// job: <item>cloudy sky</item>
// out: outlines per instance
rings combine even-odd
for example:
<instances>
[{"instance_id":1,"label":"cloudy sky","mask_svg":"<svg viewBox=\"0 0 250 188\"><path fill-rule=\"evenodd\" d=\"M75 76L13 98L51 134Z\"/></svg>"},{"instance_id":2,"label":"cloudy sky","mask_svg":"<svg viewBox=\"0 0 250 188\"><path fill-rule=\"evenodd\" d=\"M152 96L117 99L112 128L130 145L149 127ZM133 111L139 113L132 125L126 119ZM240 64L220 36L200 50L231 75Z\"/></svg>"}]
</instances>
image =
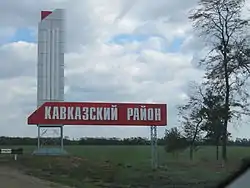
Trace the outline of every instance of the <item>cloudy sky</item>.
<instances>
[{"instance_id":1,"label":"cloudy sky","mask_svg":"<svg viewBox=\"0 0 250 188\"><path fill-rule=\"evenodd\" d=\"M41 1L35 0L0 0L0 55L1 59L0 70L0 89L1 93L0 104L0 135L13 136L36 136L36 126L26 124L26 118L36 107L37 29L41 10L52 10L58 8L66 8L66 38L67 44L65 58L66 90L65 97L67 101L103 101L126 102L159 102L168 104L168 128L178 125L175 106L184 102L189 81L201 79L203 73L193 66L193 62L198 58L203 46L193 35L191 25L187 18L189 10L196 5L197 0L104 0L45 0ZM139 136L149 136L149 127L100 127L78 126L65 126L65 134L71 137L92 136L122 137ZM249 129L244 123L239 129L231 128L235 137L240 136L246 136ZM159 128L159 135L163 136L164 128Z\"/></svg>"}]
</instances>

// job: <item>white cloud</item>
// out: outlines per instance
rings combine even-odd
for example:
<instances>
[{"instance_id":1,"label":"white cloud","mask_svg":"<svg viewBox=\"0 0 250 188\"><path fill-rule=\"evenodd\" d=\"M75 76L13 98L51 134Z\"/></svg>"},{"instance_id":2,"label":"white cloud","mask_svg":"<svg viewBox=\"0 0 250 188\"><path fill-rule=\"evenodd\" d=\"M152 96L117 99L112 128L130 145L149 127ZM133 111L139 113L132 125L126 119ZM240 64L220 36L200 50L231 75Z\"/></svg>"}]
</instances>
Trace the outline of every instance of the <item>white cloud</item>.
<instances>
[{"instance_id":1,"label":"white cloud","mask_svg":"<svg viewBox=\"0 0 250 188\"><path fill-rule=\"evenodd\" d=\"M6 31L10 28L16 29L26 27L36 29L42 9L66 8L67 14L67 33L66 37L67 51L65 55L66 67L66 100L71 101L115 101L138 102L166 102L168 106L169 127L177 125L176 106L184 101L188 82L202 77L202 72L192 66L194 52L200 50L201 45L192 37L191 26L187 19L187 11L196 4L196 0L188 1L178 0L174 1L166 0L153 1L149 0L145 1L139 0L135 1L113 0L102 1L94 0L77 0L73 1L65 0L55 0L35 1L30 0L16 1L0 1L0 31ZM26 118L36 107L36 44L25 42L14 42L1 45L0 50L1 63L0 68L0 85L1 95L0 102L1 106L0 129L2 135L36 136L36 127L26 125ZM72 137L89 136L116 136L120 137L137 136L149 136L149 127L134 128L114 127L102 127L66 126L65 134ZM121 44L108 43L113 37L124 33L140 35L145 34L150 37L147 40ZM165 50L178 37L184 38L184 42L179 52L171 53ZM159 136L164 134L164 128L160 128Z\"/></svg>"},{"instance_id":2,"label":"white cloud","mask_svg":"<svg viewBox=\"0 0 250 188\"><path fill-rule=\"evenodd\" d=\"M35 76L36 66L36 57L37 49L35 44L24 42L16 42L12 43L6 44L0 46L0 55L2 62L1 60L0 68L1 72L0 77L2 79L6 79L14 77L23 76Z\"/></svg>"}]
</instances>

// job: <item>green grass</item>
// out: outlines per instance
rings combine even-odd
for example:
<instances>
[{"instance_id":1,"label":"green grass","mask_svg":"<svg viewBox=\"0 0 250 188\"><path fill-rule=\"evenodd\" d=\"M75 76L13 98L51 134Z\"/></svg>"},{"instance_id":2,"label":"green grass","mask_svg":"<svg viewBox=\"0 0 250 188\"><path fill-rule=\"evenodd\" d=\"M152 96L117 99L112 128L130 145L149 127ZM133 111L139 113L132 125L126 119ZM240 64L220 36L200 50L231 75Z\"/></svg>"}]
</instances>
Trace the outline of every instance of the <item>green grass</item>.
<instances>
[{"instance_id":1,"label":"green grass","mask_svg":"<svg viewBox=\"0 0 250 188\"><path fill-rule=\"evenodd\" d=\"M226 167L222 168L219 161L215 161L215 147L201 147L194 156L194 161L191 162L188 157L189 155L188 150L179 154L178 158L171 154L167 154L162 147L158 147L159 157L159 169L155 171L151 170L150 161L151 151L149 146L66 146L65 149L73 155L66 157L37 157L29 155L34 149L34 147L23 147L26 154L17 161L18 165L28 173L49 180L79 187L94 188L98 188L105 187L109 188L116 187L131 187L135 188L144 187L162 188L167 187L173 187L174 184L177 187L205 187L206 185L215 184L228 175L238 167L242 158L249 156L250 152L250 148L244 147L228 147L228 153L229 161Z\"/></svg>"}]
</instances>

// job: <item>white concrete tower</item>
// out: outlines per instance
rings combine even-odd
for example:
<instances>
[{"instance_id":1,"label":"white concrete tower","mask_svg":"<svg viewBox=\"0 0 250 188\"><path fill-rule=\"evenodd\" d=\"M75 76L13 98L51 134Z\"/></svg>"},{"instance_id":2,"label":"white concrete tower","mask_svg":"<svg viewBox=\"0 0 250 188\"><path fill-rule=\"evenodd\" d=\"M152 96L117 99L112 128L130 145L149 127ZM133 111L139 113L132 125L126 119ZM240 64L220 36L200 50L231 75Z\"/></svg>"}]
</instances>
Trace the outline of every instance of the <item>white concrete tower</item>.
<instances>
[{"instance_id":1,"label":"white concrete tower","mask_svg":"<svg viewBox=\"0 0 250 188\"><path fill-rule=\"evenodd\" d=\"M64 9L57 9L53 11L41 11L41 20L38 26L38 52L37 85L37 107L41 106L44 102L49 101L64 101Z\"/></svg>"}]
</instances>

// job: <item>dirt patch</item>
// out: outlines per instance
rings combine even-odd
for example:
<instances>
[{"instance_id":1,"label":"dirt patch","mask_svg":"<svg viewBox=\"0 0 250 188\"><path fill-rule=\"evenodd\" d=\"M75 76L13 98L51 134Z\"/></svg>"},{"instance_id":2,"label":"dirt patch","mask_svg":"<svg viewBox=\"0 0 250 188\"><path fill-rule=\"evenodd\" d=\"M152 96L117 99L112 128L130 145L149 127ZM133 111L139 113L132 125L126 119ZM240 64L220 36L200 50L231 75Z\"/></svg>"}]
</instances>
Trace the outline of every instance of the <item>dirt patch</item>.
<instances>
[{"instance_id":1,"label":"dirt patch","mask_svg":"<svg viewBox=\"0 0 250 188\"><path fill-rule=\"evenodd\" d=\"M64 186L53 183L36 178L25 174L18 170L13 168L4 166L0 166L0 177L1 187L5 187L18 188L22 187L29 188L35 188L33 187L40 188L70 188L65 186Z\"/></svg>"}]
</instances>

